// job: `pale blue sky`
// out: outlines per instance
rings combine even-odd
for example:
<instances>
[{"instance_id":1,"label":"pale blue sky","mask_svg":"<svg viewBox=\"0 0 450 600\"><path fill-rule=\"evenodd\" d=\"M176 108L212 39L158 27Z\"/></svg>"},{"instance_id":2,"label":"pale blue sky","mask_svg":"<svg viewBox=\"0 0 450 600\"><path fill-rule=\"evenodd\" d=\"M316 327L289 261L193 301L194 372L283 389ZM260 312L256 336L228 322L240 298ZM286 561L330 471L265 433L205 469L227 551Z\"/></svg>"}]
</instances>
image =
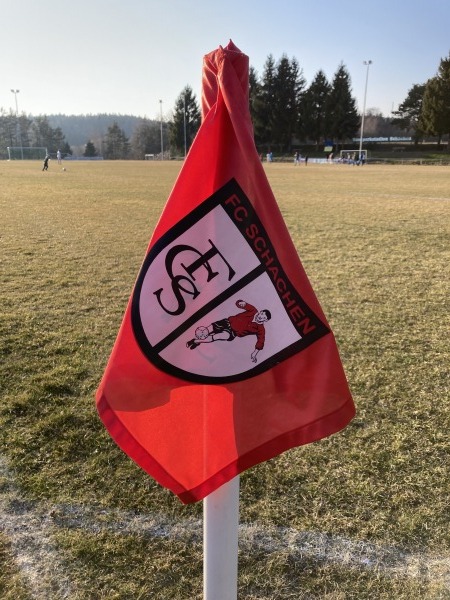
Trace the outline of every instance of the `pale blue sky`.
<instances>
[{"instance_id":1,"label":"pale blue sky","mask_svg":"<svg viewBox=\"0 0 450 600\"><path fill-rule=\"evenodd\" d=\"M297 58L309 85L320 68L330 81L342 60L351 75L352 91L361 110L363 102L366 71L363 60L373 60L369 73L366 109L378 107L386 116L404 100L411 86L435 75L441 58L450 53L450 0L374 0L366 2L355 0L195 0L191 2L172 0L0 0L2 55L0 62L0 108L15 109L13 88L21 90L17 96L19 111L34 115L59 113L72 114L120 113L159 118L161 98L164 116L168 116L184 86L189 83L200 100L202 56L230 39L250 57L250 63L261 74L268 55L272 54L277 61L284 53Z\"/></svg>"}]
</instances>

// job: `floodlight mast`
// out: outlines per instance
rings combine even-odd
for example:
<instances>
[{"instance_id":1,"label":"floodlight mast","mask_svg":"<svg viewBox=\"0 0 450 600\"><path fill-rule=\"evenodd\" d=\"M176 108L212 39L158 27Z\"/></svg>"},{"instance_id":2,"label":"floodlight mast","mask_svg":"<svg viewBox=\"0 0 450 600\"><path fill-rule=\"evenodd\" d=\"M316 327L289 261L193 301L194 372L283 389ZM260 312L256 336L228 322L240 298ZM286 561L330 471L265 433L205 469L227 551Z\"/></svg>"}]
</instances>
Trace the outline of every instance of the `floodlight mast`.
<instances>
[{"instance_id":1,"label":"floodlight mast","mask_svg":"<svg viewBox=\"0 0 450 600\"><path fill-rule=\"evenodd\" d=\"M362 150L363 140L364 124L365 114L366 102L368 82L369 68L372 63L372 60L369 60L362 63L367 66L366 73L365 88L362 114L361 125L360 137L359 156L359 161L362 162Z\"/></svg>"},{"instance_id":2,"label":"floodlight mast","mask_svg":"<svg viewBox=\"0 0 450 600\"><path fill-rule=\"evenodd\" d=\"M20 142L21 156L22 161L23 159L23 149L21 131L19 119L19 114L18 105L17 94L21 91L18 89L11 89L11 91L14 95L15 97L16 113L16 127L18 131L19 135Z\"/></svg>"}]
</instances>

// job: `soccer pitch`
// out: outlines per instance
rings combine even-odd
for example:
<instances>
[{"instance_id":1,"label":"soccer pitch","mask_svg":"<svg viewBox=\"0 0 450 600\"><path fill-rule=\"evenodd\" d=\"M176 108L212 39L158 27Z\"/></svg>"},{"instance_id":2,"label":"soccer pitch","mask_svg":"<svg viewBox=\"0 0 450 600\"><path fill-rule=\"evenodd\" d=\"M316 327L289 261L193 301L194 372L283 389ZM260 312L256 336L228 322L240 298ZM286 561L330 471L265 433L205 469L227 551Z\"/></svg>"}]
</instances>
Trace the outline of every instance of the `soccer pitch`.
<instances>
[{"instance_id":1,"label":"soccer pitch","mask_svg":"<svg viewBox=\"0 0 450 600\"><path fill-rule=\"evenodd\" d=\"M239 582L239 599L442 599L450 597L449 457L449 394L450 168L437 166L301 165L272 163L264 167L303 264L336 337L357 410L357 417L343 432L322 441L290 451L241 475ZM45 173L40 162L0 162L1 241L0 490L0 597L6 599L181 599L202 597L201 504L185 506L133 464L113 443L95 412L94 396L152 232L182 164L177 162L66 162L64 171L53 160Z\"/></svg>"}]
</instances>

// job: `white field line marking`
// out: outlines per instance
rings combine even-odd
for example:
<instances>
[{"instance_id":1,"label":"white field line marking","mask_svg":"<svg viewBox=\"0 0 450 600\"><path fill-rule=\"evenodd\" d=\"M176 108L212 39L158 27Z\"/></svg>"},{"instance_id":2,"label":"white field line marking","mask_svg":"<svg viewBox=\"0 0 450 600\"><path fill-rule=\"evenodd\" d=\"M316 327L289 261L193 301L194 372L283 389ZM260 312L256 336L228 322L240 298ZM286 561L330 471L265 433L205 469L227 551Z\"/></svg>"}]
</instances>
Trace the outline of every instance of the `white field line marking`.
<instances>
[{"instance_id":1,"label":"white field line marking","mask_svg":"<svg viewBox=\"0 0 450 600\"><path fill-rule=\"evenodd\" d=\"M60 562L57 550L51 539L53 524L47 515L34 506L20 498L19 491L4 459L0 455L0 530L5 534L9 541L18 567L34 598L46 600L50 597L57 599L71 598L70 584L67 578L67 567Z\"/></svg>"},{"instance_id":2,"label":"white field line marking","mask_svg":"<svg viewBox=\"0 0 450 600\"><path fill-rule=\"evenodd\" d=\"M318 532L300 532L292 528L266 527L255 524L241 524L239 528L239 549L247 554L257 549L266 553L277 552L288 552L292 557L313 559L318 561L344 565L350 568L362 567L385 572L394 576L405 576L426 581L440 582L450 589L450 558L407 553L395 547L385 547L363 541L355 541ZM125 511L97 509L91 507L59 505L52 509L52 518L58 527L83 529L92 533L106 531L126 535L138 534L149 538L162 537L184 540L191 543L202 543L202 520L194 519L175 522L161 516L148 516Z\"/></svg>"},{"instance_id":3,"label":"white field line marking","mask_svg":"<svg viewBox=\"0 0 450 600\"><path fill-rule=\"evenodd\" d=\"M47 600L49 587L55 592L53 598L70 598L70 584L67 574L70 568L59 560L55 547L51 542L51 533L57 529L80 529L94 534L108 531L118 535L138 535L153 538L166 538L183 540L187 543L202 543L202 521L198 519L187 519L177 523L161 515L146 515L125 511L78 505L55 505L45 510L34 504L21 500L11 475L4 462L0 457L0 477L7 481L0 489L0 527L9 538L20 570L29 583L35 598ZM407 553L398 548L382 546L363 541L356 541L319 532L301 532L292 528L266 527L255 524L240 524L239 545L240 552L249 553L257 549L266 553L285 552L298 559L307 558L320 562L337 564L350 568L367 568L393 577L401 576L439 584L450 590L450 558Z\"/></svg>"}]
</instances>

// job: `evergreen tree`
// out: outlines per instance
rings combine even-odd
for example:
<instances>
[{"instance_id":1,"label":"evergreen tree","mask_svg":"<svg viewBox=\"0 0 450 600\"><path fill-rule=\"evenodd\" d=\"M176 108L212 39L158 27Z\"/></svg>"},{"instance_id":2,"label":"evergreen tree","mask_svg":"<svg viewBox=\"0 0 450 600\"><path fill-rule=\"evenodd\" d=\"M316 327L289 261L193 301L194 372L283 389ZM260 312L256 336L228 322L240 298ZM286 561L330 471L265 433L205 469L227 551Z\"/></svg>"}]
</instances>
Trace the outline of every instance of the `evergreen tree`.
<instances>
[{"instance_id":1,"label":"evergreen tree","mask_svg":"<svg viewBox=\"0 0 450 600\"><path fill-rule=\"evenodd\" d=\"M11 110L8 114L4 109L0 109L0 158L7 158L7 147L18 146L20 145L20 140L17 144L17 121L16 116Z\"/></svg>"},{"instance_id":2,"label":"evergreen tree","mask_svg":"<svg viewBox=\"0 0 450 600\"><path fill-rule=\"evenodd\" d=\"M331 86L331 90L328 99L328 112L331 118L328 128L327 136L335 140L338 146L348 139L353 137L357 134L360 124L360 118L356 109L356 102L351 93L351 84L350 77L346 68L342 62L338 68L334 76Z\"/></svg>"},{"instance_id":3,"label":"evergreen tree","mask_svg":"<svg viewBox=\"0 0 450 600\"><path fill-rule=\"evenodd\" d=\"M277 65L275 76L275 84L272 117L272 141L278 146L281 151L289 151L291 148L293 136L298 131L300 119L300 110L305 82L297 60L294 58L291 60L284 54Z\"/></svg>"},{"instance_id":4,"label":"evergreen tree","mask_svg":"<svg viewBox=\"0 0 450 600\"><path fill-rule=\"evenodd\" d=\"M19 129L15 131L19 134L19 139L17 145L21 144L24 147L31 147L32 125L32 120L27 117L24 112L19 116L18 121Z\"/></svg>"},{"instance_id":5,"label":"evergreen tree","mask_svg":"<svg viewBox=\"0 0 450 600\"><path fill-rule=\"evenodd\" d=\"M329 105L329 97L331 90L331 86L322 70L319 70L315 76L311 84L305 93L302 106L303 110L302 126L300 130L300 136L315 142L317 150L321 141L326 135L329 128L329 115L328 111Z\"/></svg>"},{"instance_id":6,"label":"evergreen tree","mask_svg":"<svg viewBox=\"0 0 450 600\"><path fill-rule=\"evenodd\" d=\"M144 159L146 154L158 154L161 150L161 124L156 121L152 121L145 119L135 128L131 141L132 156L136 159ZM165 132L165 128L163 128L163 136Z\"/></svg>"},{"instance_id":7,"label":"evergreen tree","mask_svg":"<svg viewBox=\"0 0 450 600\"><path fill-rule=\"evenodd\" d=\"M62 148L66 142L65 141L65 137L60 127L54 128L50 126L47 116L39 116L34 119L31 127L32 131L32 145L39 147L46 147L49 153L56 153L57 150Z\"/></svg>"},{"instance_id":8,"label":"evergreen tree","mask_svg":"<svg viewBox=\"0 0 450 600\"><path fill-rule=\"evenodd\" d=\"M72 155L72 150L68 142L64 142L61 148L62 156Z\"/></svg>"},{"instance_id":9,"label":"evergreen tree","mask_svg":"<svg viewBox=\"0 0 450 600\"><path fill-rule=\"evenodd\" d=\"M88 141L85 147L85 150L82 156L91 158L97 156L97 151L92 141Z\"/></svg>"},{"instance_id":10,"label":"evergreen tree","mask_svg":"<svg viewBox=\"0 0 450 600\"><path fill-rule=\"evenodd\" d=\"M264 66L262 80L258 82L255 70L250 72L250 106L254 128L256 146L269 150L275 146L281 151L286 151L290 149L292 143L292 139L298 128L303 91L305 82L298 63L295 57L291 60L284 54L276 65L273 56L269 55Z\"/></svg>"},{"instance_id":11,"label":"evergreen tree","mask_svg":"<svg viewBox=\"0 0 450 600\"><path fill-rule=\"evenodd\" d=\"M112 126L108 127L104 142L104 157L111 160L124 159L128 158L129 150L130 148L128 139L123 131L115 121Z\"/></svg>"},{"instance_id":12,"label":"evergreen tree","mask_svg":"<svg viewBox=\"0 0 450 600\"><path fill-rule=\"evenodd\" d=\"M257 117L255 111L255 107L258 103L258 99L261 89L261 87L258 79L258 75L254 67L250 66L249 71L249 106L253 127L255 127L255 121Z\"/></svg>"},{"instance_id":13,"label":"evergreen tree","mask_svg":"<svg viewBox=\"0 0 450 600\"><path fill-rule=\"evenodd\" d=\"M413 132L414 142L417 144L423 136L424 132L421 125L421 117L423 100L426 84L414 84L410 89L406 98L399 106L397 111L393 111L394 117L391 122L404 130Z\"/></svg>"},{"instance_id":14,"label":"evergreen tree","mask_svg":"<svg viewBox=\"0 0 450 600\"><path fill-rule=\"evenodd\" d=\"M253 112L253 119L255 140L257 147L263 147L267 150L269 150L273 141L274 116L275 92L275 62L271 53L267 58L264 68L262 79L258 86L252 91L251 102L251 108Z\"/></svg>"},{"instance_id":15,"label":"evergreen tree","mask_svg":"<svg viewBox=\"0 0 450 600\"><path fill-rule=\"evenodd\" d=\"M18 116L11 110L7 113L5 110L0 108L0 156L5 158L7 154L6 151L7 147L16 146L28 147L31 145L30 138L30 132L32 121L26 117L24 113Z\"/></svg>"},{"instance_id":16,"label":"evergreen tree","mask_svg":"<svg viewBox=\"0 0 450 600\"><path fill-rule=\"evenodd\" d=\"M182 91L176 101L174 111L173 119L169 126L169 141L172 151L184 155L186 145L186 151L189 149L200 126L201 119L200 110L194 93L191 87L187 85Z\"/></svg>"},{"instance_id":17,"label":"evergreen tree","mask_svg":"<svg viewBox=\"0 0 450 600\"><path fill-rule=\"evenodd\" d=\"M420 123L425 131L439 137L439 144L443 135L449 134L449 144L450 142L450 55L446 58L441 60L437 76L432 78L427 82L424 93Z\"/></svg>"},{"instance_id":18,"label":"evergreen tree","mask_svg":"<svg viewBox=\"0 0 450 600\"><path fill-rule=\"evenodd\" d=\"M423 98L422 109L419 123L424 132L428 134L438 136L438 144L441 143L442 136L445 131L445 122L443 118L443 109L444 99L441 94L440 83L438 77L435 77L428 80L426 84Z\"/></svg>"}]
</instances>

